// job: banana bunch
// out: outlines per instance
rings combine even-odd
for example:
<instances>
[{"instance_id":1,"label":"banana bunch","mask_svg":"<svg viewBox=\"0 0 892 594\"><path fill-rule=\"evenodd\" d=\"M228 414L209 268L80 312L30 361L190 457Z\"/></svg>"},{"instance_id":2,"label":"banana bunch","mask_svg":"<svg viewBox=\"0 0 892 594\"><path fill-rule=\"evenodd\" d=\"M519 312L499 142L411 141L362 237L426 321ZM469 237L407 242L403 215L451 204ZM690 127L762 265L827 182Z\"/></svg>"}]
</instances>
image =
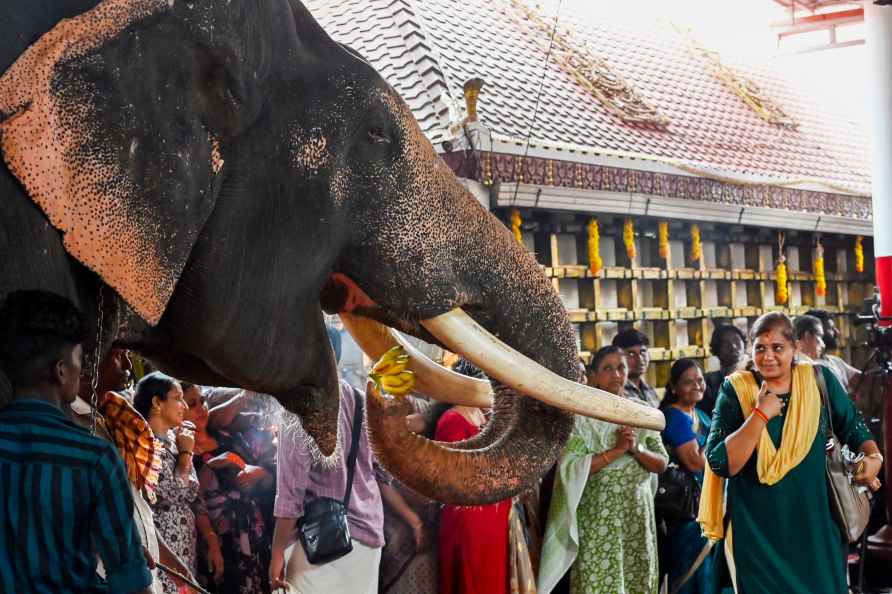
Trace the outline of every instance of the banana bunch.
<instances>
[{"instance_id":1,"label":"banana bunch","mask_svg":"<svg viewBox=\"0 0 892 594\"><path fill-rule=\"evenodd\" d=\"M405 369L410 359L401 346L394 346L386 352L375 364L370 373L370 377L375 383L379 390L395 396L403 396L414 390L415 382L414 372Z\"/></svg>"}]
</instances>

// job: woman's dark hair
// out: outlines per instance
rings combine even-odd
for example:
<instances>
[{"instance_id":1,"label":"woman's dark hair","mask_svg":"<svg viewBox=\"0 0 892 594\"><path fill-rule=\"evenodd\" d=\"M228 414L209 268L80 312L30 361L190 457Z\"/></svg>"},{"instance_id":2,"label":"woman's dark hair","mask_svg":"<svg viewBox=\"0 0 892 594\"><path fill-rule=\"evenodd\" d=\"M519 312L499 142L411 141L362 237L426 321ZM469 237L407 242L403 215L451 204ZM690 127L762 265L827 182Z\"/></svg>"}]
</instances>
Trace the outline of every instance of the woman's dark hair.
<instances>
[{"instance_id":1,"label":"woman's dark hair","mask_svg":"<svg viewBox=\"0 0 892 594\"><path fill-rule=\"evenodd\" d=\"M792 321L784 312L770 312L762 315L754 322L750 330L750 337L753 342L756 338L773 330L779 330L784 337L791 342L795 341Z\"/></svg>"},{"instance_id":2,"label":"woman's dark hair","mask_svg":"<svg viewBox=\"0 0 892 594\"><path fill-rule=\"evenodd\" d=\"M827 310L819 309L811 309L806 311L804 315L811 316L818 318L823 323L828 323L832 320L830 314Z\"/></svg>"},{"instance_id":3,"label":"woman's dark hair","mask_svg":"<svg viewBox=\"0 0 892 594\"><path fill-rule=\"evenodd\" d=\"M7 375L14 389L27 388L50 380L50 368L57 361L66 356L66 350L84 342L88 336L88 325L84 316L69 299L49 292L36 290L10 292L0 307L0 366Z\"/></svg>"},{"instance_id":4,"label":"woman's dark hair","mask_svg":"<svg viewBox=\"0 0 892 594\"><path fill-rule=\"evenodd\" d=\"M739 328L732 324L724 324L722 325L718 325L714 330L710 340L709 347L711 354L717 356L719 351L721 342L726 334L734 334L739 337L745 348L747 342L747 338L744 332Z\"/></svg>"},{"instance_id":5,"label":"woman's dark hair","mask_svg":"<svg viewBox=\"0 0 892 594\"><path fill-rule=\"evenodd\" d=\"M801 339L807 334L817 335L819 332L823 332L823 323L818 317L805 314L796 317L793 327L794 329L794 335L797 340Z\"/></svg>"},{"instance_id":6,"label":"woman's dark hair","mask_svg":"<svg viewBox=\"0 0 892 594\"><path fill-rule=\"evenodd\" d=\"M597 373L597 369L600 363L608 356L614 354L623 354L623 350L619 346L613 345L608 345L600 349L594 354L590 363L586 370L589 373Z\"/></svg>"},{"instance_id":7,"label":"woman's dark hair","mask_svg":"<svg viewBox=\"0 0 892 594\"><path fill-rule=\"evenodd\" d=\"M160 372L156 371L144 376L137 384L133 401L134 408L147 420L149 419L149 413L151 409L153 397L158 396L160 400L165 401L171 389L178 384L177 380Z\"/></svg>"},{"instance_id":8,"label":"woman's dark hair","mask_svg":"<svg viewBox=\"0 0 892 594\"><path fill-rule=\"evenodd\" d=\"M664 410L678 401L678 396L674 388L677 385L684 373L694 367L700 368L699 364L696 360L689 358L681 358L674 362L670 370L670 376L666 386L664 396L660 404L660 409Z\"/></svg>"}]
</instances>

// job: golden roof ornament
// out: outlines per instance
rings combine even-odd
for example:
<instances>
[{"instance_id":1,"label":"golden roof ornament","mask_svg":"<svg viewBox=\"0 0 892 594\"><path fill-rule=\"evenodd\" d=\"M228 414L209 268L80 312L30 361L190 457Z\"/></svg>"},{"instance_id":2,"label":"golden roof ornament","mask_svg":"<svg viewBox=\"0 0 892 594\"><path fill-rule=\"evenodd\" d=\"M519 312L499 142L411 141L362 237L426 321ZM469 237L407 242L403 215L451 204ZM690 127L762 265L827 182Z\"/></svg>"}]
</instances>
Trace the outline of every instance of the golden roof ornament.
<instances>
[{"instance_id":1,"label":"golden roof ornament","mask_svg":"<svg viewBox=\"0 0 892 594\"><path fill-rule=\"evenodd\" d=\"M478 120L477 109L477 103L480 91L484 84L484 80L478 77L470 79L463 84L463 92L467 114L466 122L475 122Z\"/></svg>"},{"instance_id":2,"label":"golden roof ornament","mask_svg":"<svg viewBox=\"0 0 892 594\"><path fill-rule=\"evenodd\" d=\"M764 94L758 85L722 62L719 53L704 46L695 40L690 29L682 29L673 24L674 29L683 37L688 51L705 59L710 65L713 75L737 95L762 119L778 126L796 129L799 124L794 118L790 116L776 103Z\"/></svg>"},{"instance_id":3,"label":"golden roof ornament","mask_svg":"<svg viewBox=\"0 0 892 594\"><path fill-rule=\"evenodd\" d=\"M655 107L651 105L605 60L593 54L585 43L580 43L569 29L562 31L555 30L551 50L555 63L611 113L628 123L650 124L665 127L671 121ZM547 53L549 49L549 41L554 27L520 0L510 0L511 10L504 11L517 27Z\"/></svg>"}]
</instances>

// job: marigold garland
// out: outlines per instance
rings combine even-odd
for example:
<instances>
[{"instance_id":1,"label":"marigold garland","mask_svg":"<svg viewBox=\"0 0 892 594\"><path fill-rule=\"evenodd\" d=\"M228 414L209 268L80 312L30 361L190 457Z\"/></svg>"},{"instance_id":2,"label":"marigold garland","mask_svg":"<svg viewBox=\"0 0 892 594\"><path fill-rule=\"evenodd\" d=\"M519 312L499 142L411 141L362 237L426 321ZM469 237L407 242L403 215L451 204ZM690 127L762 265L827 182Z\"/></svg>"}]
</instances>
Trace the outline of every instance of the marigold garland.
<instances>
[{"instance_id":1,"label":"marigold garland","mask_svg":"<svg viewBox=\"0 0 892 594\"><path fill-rule=\"evenodd\" d=\"M776 278L775 301L776 305L787 305L789 297L787 270L785 262L786 259L784 253L785 236L783 232L778 232L778 259L776 269Z\"/></svg>"},{"instance_id":2,"label":"marigold garland","mask_svg":"<svg viewBox=\"0 0 892 594\"><path fill-rule=\"evenodd\" d=\"M695 262L700 260L702 256L702 250L701 233L698 224L691 224L691 234L692 242L690 256L691 261Z\"/></svg>"},{"instance_id":3,"label":"marigold garland","mask_svg":"<svg viewBox=\"0 0 892 594\"><path fill-rule=\"evenodd\" d=\"M825 273L823 253L823 248L819 239L816 248L814 264L815 290L816 296L822 297L826 295L827 283Z\"/></svg>"},{"instance_id":4,"label":"marigold garland","mask_svg":"<svg viewBox=\"0 0 892 594\"><path fill-rule=\"evenodd\" d=\"M599 225L596 218L591 218L587 226L587 242L589 265L589 270L593 276L598 275L602 268L603 263L600 254L599 243L600 245Z\"/></svg>"},{"instance_id":5,"label":"marigold garland","mask_svg":"<svg viewBox=\"0 0 892 594\"><path fill-rule=\"evenodd\" d=\"M781 256L779 259L776 270L776 279L775 302L778 305L786 305L788 301L789 295L787 285L787 270L785 262L785 257Z\"/></svg>"},{"instance_id":6,"label":"marigold garland","mask_svg":"<svg viewBox=\"0 0 892 594\"><path fill-rule=\"evenodd\" d=\"M659 256L663 259L668 259L670 254L669 237L669 231L668 222L664 221L659 223L658 228L659 250Z\"/></svg>"},{"instance_id":7,"label":"marigold garland","mask_svg":"<svg viewBox=\"0 0 892 594\"><path fill-rule=\"evenodd\" d=\"M635 235L633 222L630 218L625 220L623 232L623 239L627 254L630 261L634 261L636 257L636 250L634 240Z\"/></svg>"},{"instance_id":8,"label":"marigold garland","mask_svg":"<svg viewBox=\"0 0 892 594\"><path fill-rule=\"evenodd\" d=\"M522 220L521 215L517 209L513 209L510 215L511 229L514 236L518 243L523 244L522 231L521 232Z\"/></svg>"},{"instance_id":9,"label":"marigold garland","mask_svg":"<svg viewBox=\"0 0 892 594\"><path fill-rule=\"evenodd\" d=\"M856 272L860 273L864 273L864 261L863 236L857 236L856 238L854 251L855 255L855 266Z\"/></svg>"}]
</instances>

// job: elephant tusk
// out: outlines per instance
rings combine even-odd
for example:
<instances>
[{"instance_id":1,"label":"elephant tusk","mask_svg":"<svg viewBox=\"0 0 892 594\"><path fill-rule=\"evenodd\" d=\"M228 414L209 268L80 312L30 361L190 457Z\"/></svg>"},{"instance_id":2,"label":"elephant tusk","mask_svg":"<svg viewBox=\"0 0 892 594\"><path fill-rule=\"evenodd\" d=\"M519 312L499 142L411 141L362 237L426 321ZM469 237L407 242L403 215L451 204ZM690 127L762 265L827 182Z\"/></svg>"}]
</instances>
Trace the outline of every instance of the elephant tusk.
<instances>
[{"instance_id":1,"label":"elephant tusk","mask_svg":"<svg viewBox=\"0 0 892 594\"><path fill-rule=\"evenodd\" d=\"M375 361L389 349L397 345L402 346L410 358L407 368L415 373L416 382L415 391L444 403L483 408L489 408L494 404L489 381L467 377L443 367L430 359L419 350L390 328L372 319L342 312L339 315L345 327L366 355Z\"/></svg>"},{"instance_id":2,"label":"elephant tusk","mask_svg":"<svg viewBox=\"0 0 892 594\"><path fill-rule=\"evenodd\" d=\"M443 314L420 323L448 348L460 354L485 372L489 377L515 389L520 393L566 411L619 424L662 431L665 426L663 412L643 404L639 404L617 395L563 378L510 347L483 328L459 307Z\"/></svg>"}]
</instances>

